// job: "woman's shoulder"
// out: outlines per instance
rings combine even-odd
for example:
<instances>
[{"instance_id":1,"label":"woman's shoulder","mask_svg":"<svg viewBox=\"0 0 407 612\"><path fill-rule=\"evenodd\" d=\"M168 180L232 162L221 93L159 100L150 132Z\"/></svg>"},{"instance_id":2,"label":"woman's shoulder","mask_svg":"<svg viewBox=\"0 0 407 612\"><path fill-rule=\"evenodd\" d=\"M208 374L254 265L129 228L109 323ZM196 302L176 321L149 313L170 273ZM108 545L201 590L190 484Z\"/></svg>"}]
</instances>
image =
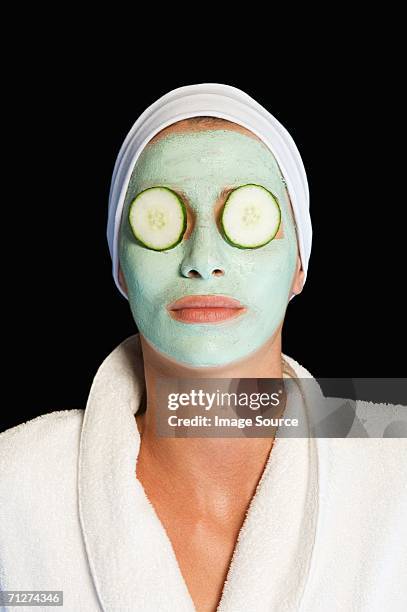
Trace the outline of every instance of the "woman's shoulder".
<instances>
[{"instance_id":1,"label":"woman's shoulder","mask_svg":"<svg viewBox=\"0 0 407 612\"><path fill-rule=\"evenodd\" d=\"M71 536L75 531L77 520L77 488L79 448L84 410L75 409L47 413L11 428L0 434L0 547L2 551L0 566L0 572L10 581L13 575L18 576L33 569L35 577L36 566L50 568L58 554L55 547L57 542L73 546ZM24 557L24 550L30 550L29 561Z\"/></svg>"},{"instance_id":2,"label":"woman's shoulder","mask_svg":"<svg viewBox=\"0 0 407 612\"><path fill-rule=\"evenodd\" d=\"M27 470L40 476L42 472L49 474L57 465L61 466L75 459L78 453L84 410L80 409L62 410L44 414L6 430L0 434L0 487L2 481L16 478L21 474L20 478L27 474Z\"/></svg>"}]
</instances>

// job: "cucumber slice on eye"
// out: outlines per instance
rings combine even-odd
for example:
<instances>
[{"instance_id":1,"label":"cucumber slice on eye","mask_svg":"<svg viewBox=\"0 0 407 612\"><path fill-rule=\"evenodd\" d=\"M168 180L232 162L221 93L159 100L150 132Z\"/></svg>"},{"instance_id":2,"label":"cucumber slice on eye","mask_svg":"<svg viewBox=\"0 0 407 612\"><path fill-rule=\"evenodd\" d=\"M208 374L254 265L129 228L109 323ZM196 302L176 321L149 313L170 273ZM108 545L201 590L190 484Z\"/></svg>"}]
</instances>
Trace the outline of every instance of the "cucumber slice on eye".
<instances>
[{"instance_id":1,"label":"cucumber slice on eye","mask_svg":"<svg viewBox=\"0 0 407 612\"><path fill-rule=\"evenodd\" d=\"M187 221L185 205L176 193L169 188L160 186L149 188L139 193L130 204L128 219L135 237L142 245L150 249L160 251L173 248L181 241L186 229Z\"/></svg>"},{"instance_id":2,"label":"cucumber slice on eye","mask_svg":"<svg viewBox=\"0 0 407 612\"><path fill-rule=\"evenodd\" d=\"M272 193L262 186L253 184L247 184L233 190L228 197L222 212L221 225L226 238L232 245L244 249L261 247L271 241L277 233L281 222L281 211L277 199Z\"/></svg>"}]
</instances>

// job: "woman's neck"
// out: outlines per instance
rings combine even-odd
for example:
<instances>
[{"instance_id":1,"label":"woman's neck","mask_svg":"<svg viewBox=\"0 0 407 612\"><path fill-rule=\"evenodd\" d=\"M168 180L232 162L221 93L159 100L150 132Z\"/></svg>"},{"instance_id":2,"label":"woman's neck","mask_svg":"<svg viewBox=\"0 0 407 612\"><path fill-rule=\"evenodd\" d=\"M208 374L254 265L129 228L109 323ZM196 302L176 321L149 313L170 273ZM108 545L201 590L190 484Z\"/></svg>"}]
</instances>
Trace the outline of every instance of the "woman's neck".
<instances>
[{"instance_id":1,"label":"woman's neck","mask_svg":"<svg viewBox=\"0 0 407 612\"><path fill-rule=\"evenodd\" d=\"M155 389L157 380L161 376L179 378L282 378L281 327L273 338L254 355L233 364L212 368L197 369L171 361L159 353L141 335L147 398L147 410L135 418L141 437L141 445L137 465L137 476L148 489L161 491L161 495L169 498L174 496L193 507L195 512L210 514L215 518L230 514L235 508L238 513L249 503L264 469L273 444L273 438L173 438L159 437L156 433L156 418L160 408L157 404Z\"/></svg>"}]
</instances>

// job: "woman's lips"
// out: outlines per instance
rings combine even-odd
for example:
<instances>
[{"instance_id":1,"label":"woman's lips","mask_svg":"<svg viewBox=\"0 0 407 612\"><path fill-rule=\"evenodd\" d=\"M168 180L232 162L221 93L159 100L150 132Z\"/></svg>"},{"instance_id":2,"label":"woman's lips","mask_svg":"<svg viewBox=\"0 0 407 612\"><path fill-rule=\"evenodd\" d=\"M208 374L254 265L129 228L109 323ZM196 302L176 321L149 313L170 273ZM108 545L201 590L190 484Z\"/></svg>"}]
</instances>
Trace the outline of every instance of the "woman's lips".
<instances>
[{"instance_id":1,"label":"woman's lips","mask_svg":"<svg viewBox=\"0 0 407 612\"><path fill-rule=\"evenodd\" d=\"M167 306L170 316L175 319L187 323L216 323L235 318L245 312L246 308L237 300L228 296L214 295L193 295L186 296L174 302Z\"/></svg>"}]
</instances>

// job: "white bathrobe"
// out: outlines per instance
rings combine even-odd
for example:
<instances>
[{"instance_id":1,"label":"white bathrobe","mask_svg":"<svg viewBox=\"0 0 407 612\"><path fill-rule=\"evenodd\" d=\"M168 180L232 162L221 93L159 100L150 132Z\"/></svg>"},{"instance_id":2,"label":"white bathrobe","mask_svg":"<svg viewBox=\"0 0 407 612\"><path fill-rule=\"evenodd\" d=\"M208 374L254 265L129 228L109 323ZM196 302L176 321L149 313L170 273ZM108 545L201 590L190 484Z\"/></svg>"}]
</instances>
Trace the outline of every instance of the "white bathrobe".
<instances>
[{"instance_id":1,"label":"white bathrobe","mask_svg":"<svg viewBox=\"0 0 407 612\"><path fill-rule=\"evenodd\" d=\"M194 612L194 607L169 539L134 472L141 439L134 418L145 382L138 334L127 339L112 352L97 371L85 410L59 411L44 415L8 430L0 436L0 590L63 590L65 612ZM402 438L315 439L311 438L277 438L239 536L219 606L218 612L407 612L407 440ZM292 359L284 357L299 378L312 378L309 373ZM308 393L304 400L305 410L311 410L319 398ZM36 607L9 607L5 610L40 610Z\"/></svg>"}]
</instances>

